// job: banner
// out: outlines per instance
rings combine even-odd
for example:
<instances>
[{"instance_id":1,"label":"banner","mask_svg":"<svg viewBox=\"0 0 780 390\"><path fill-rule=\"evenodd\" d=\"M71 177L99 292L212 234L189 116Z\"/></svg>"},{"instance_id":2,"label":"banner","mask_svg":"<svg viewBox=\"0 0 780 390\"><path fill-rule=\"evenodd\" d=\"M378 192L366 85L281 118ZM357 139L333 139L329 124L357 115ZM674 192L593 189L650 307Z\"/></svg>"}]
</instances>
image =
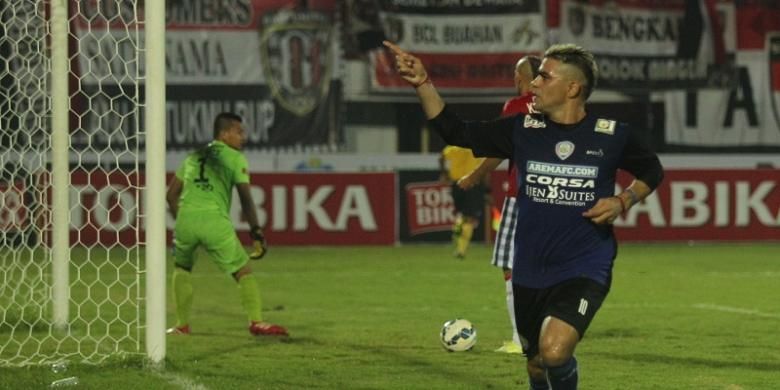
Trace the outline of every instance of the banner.
<instances>
[{"instance_id":1,"label":"banner","mask_svg":"<svg viewBox=\"0 0 780 390\"><path fill-rule=\"evenodd\" d=\"M401 242L452 242L452 227L455 220L455 212L450 184L438 180L441 171L435 170L402 170L397 173L400 191L398 220L399 228L399 238ZM485 223L480 223L474 231L472 238L473 242L485 241Z\"/></svg>"},{"instance_id":2,"label":"banner","mask_svg":"<svg viewBox=\"0 0 780 390\"><path fill-rule=\"evenodd\" d=\"M393 245L396 241L396 186L394 173L356 173L350 174L321 173L317 174L250 174L250 189L255 202L259 221L270 245ZM118 244L128 247L142 243L145 235L140 216L144 207L138 203L144 178L140 175L126 175L119 172L107 173L100 171L76 171L71 176L70 199L70 241L82 245L98 244L106 246ZM234 192L230 215L244 244L250 245L249 227L243 218L238 195ZM19 217L11 216L4 218L8 228L19 223L17 219L25 216L17 213ZM169 243L176 222L168 214L167 222ZM6 190L2 194L9 199L17 196Z\"/></svg>"},{"instance_id":3,"label":"banner","mask_svg":"<svg viewBox=\"0 0 780 390\"><path fill-rule=\"evenodd\" d=\"M435 82L438 90L445 92L508 94L514 89L513 75L516 62L524 55L543 51L545 46L544 19L539 1L518 0L494 1L473 1L469 0L441 1L428 0L418 1L381 0L379 18L384 28L385 37L410 53L421 58L431 79ZM394 60L387 50L379 49L371 52L371 84L374 91L411 91L395 70Z\"/></svg>"},{"instance_id":4,"label":"banner","mask_svg":"<svg viewBox=\"0 0 780 390\"><path fill-rule=\"evenodd\" d=\"M768 5L746 3L737 7L738 28L737 33L737 77L734 89L730 91L708 90L669 93L665 94L665 135L667 144L691 146L720 147L780 146L780 4Z\"/></svg>"},{"instance_id":5,"label":"banner","mask_svg":"<svg viewBox=\"0 0 780 390\"><path fill-rule=\"evenodd\" d=\"M26 195L34 191L26 189L26 183L22 180L0 181L0 204L2 204L2 208L0 208L0 231L4 234L17 231L21 231L27 228L30 224L30 216L29 203Z\"/></svg>"},{"instance_id":6,"label":"banner","mask_svg":"<svg viewBox=\"0 0 780 390\"><path fill-rule=\"evenodd\" d=\"M251 190L260 221L270 245L394 245L399 237L402 242L450 241L454 213L449 185L435 181L438 170L377 173L325 173L251 174ZM780 169L669 169L659 189L615 221L615 231L621 241L755 241L780 240ZM133 246L145 241L141 226L144 204L138 205L143 176L95 171L75 171L71 177L70 200L70 243ZM2 215L2 230L8 233L30 225L32 221L31 209L18 206L18 202L34 189L17 182L0 187L0 193L9 205ZM230 214L243 242L249 244L248 226L242 219L240 203L235 193ZM631 182L631 177L621 171L615 191L620 191ZM474 241L483 241L485 224L481 223L473 237ZM494 194L502 181L497 172L493 172ZM175 223L169 215L167 222L169 240Z\"/></svg>"},{"instance_id":7,"label":"banner","mask_svg":"<svg viewBox=\"0 0 780 390\"><path fill-rule=\"evenodd\" d=\"M598 89L605 89L647 91L670 89L687 89L709 87L727 88L733 84L734 70L728 58L729 49L734 50L734 5L721 3L716 6L714 0L683 1L604 1L584 2L573 0L561 0L560 6L559 42L570 42L575 43L593 52L599 69Z\"/></svg>"},{"instance_id":8,"label":"banner","mask_svg":"<svg viewBox=\"0 0 780 390\"><path fill-rule=\"evenodd\" d=\"M780 170L774 169L756 170L667 170L664 180L656 191L643 202L633 207L615 222L615 232L621 241L682 241L691 240L714 241L745 241L780 240ZM623 187L630 183L629 175L620 173L619 182Z\"/></svg>"},{"instance_id":9,"label":"banner","mask_svg":"<svg viewBox=\"0 0 780 390\"><path fill-rule=\"evenodd\" d=\"M212 122L218 112L231 111L243 116L248 133L247 150L265 150L295 146L305 148L331 146L340 125L337 115L341 96L338 74L339 52L334 23L335 1L310 2L309 8L299 6L295 0L228 0L220 3L220 12L214 12L212 3L169 1L166 5L166 58L167 98L166 108L167 150L191 150L212 140ZM144 78L145 66L142 56L137 58L136 47L143 47L144 35L143 24L136 15L143 15L143 9L134 10L120 5L103 6L100 2L84 1L77 5L83 16L74 18L71 27L80 47L79 56L75 57L72 66L81 84L72 101L74 113L80 117L72 139L73 147L99 151L116 144L135 146L145 140L136 133L143 127Z\"/></svg>"}]
</instances>

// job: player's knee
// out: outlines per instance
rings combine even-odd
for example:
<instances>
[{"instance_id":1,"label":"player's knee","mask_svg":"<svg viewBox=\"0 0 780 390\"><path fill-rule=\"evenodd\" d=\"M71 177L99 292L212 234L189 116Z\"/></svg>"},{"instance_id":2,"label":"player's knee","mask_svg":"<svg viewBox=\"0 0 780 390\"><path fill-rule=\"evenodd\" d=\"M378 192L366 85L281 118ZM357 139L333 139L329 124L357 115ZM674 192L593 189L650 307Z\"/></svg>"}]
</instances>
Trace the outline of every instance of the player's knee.
<instances>
[{"instance_id":1,"label":"player's knee","mask_svg":"<svg viewBox=\"0 0 780 390\"><path fill-rule=\"evenodd\" d=\"M539 355L541 358L541 365L544 367L555 367L563 365L570 359L572 355L568 348L565 348L558 344L549 343L545 345L540 345L540 350Z\"/></svg>"}]
</instances>

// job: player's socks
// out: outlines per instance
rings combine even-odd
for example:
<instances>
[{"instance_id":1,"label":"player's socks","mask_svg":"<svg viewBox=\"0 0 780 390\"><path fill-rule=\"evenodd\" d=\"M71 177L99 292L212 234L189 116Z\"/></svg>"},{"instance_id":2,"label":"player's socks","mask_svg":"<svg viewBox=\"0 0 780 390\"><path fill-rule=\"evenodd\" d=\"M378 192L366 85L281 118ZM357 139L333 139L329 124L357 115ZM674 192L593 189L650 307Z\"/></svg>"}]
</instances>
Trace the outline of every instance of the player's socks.
<instances>
[{"instance_id":1,"label":"player's socks","mask_svg":"<svg viewBox=\"0 0 780 390\"><path fill-rule=\"evenodd\" d=\"M505 274L506 298L507 307L510 321L512 328L512 332L513 338L512 342L519 347L523 346L522 345L516 326L515 318L514 303L514 299L513 288L511 280L511 273L509 274Z\"/></svg>"},{"instance_id":2,"label":"player's socks","mask_svg":"<svg viewBox=\"0 0 780 390\"><path fill-rule=\"evenodd\" d=\"M460 217L456 217L456 218L452 226L452 238L453 246L457 249L458 241L462 233L462 231L463 219Z\"/></svg>"},{"instance_id":3,"label":"player's socks","mask_svg":"<svg viewBox=\"0 0 780 390\"><path fill-rule=\"evenodd\" d=\"M578 372L576 359L573 357L563 365L555 367L548 367L547 370L548 379L551 387L556 390L576 390L578 381Z\"/></svg>"},{"instance_id":4,"label":"player's socks","mask_svg":"<svg viewBox=\"0 0 780 390\"><path fill-rule=\"evenodd\" d=\"M458 237L457 242L456 252L462 255L465 255L467 249L473 234L474 227L472 223L464 222L461 228L461 235Z\"/></svg>"},{"instance_id":5,"label":"player's socks","mask_svg":"<svg viewBox=\"0 0 780 390\"><path fill-rule=\"evenodd\" d=\"M255 276L251 274L247 274L240 278L238 283L240 292L241 302L250 322L253 321L258 322L262 321L261 307L262 307L261 299Z\"/></svg>"},{"instance_id":6,"label":"player's socks","mask_svg":"<svg viewBox=\"0 0 780 390\"><path fill-rule=\"evenodd\" d=\"M529 378L529 389L532 390L550 390L550 386L546 380L537 381L531 378Z\"/></svg>"},{"instance_id":7,"label":"player's socks","mask_svg":"<svg viewBox=\"0 0 780 390\"><path fill-rule=\"evenodd\" d=\"M175 268L172 279L174 299L176 305L175 309L177 321L176 327L181 327L189 324L191 310L193 299L193 290L190 272Z\"/></svg>"}]
</instances>

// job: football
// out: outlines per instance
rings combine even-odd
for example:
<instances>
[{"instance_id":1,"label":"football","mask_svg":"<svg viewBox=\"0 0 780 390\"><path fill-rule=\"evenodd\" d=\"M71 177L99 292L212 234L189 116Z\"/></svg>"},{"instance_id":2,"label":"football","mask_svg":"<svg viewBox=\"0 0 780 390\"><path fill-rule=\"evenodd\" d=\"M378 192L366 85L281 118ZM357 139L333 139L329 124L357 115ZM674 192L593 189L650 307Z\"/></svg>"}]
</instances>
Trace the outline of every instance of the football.
<instances>
[{"instance_id":1,"label":"football","mask_svg":"<svg viewBox=\"0 0 780 390\"><path fill-rule=\"evenodd\" d=\"M471 322L465 319L456 319L445 322L441 330L441 342L445 349L452 352L468 351L474 346L477 340L477 333L476 329Z\"/></svg>"}]
</instances>

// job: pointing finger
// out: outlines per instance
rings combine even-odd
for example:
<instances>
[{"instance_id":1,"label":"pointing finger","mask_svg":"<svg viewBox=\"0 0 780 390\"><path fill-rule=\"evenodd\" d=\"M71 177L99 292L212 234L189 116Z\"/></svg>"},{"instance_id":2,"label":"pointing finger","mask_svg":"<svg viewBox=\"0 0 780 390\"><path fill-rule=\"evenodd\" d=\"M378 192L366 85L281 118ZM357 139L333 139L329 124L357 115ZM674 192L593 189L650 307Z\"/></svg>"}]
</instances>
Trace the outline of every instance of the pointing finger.
<instances>
[{"instance_id":1,"label":"pointing finger","mask_svg":"<svg viewBox=\"0 0 780 390\"><path fill-rule=\"evenodd\" d=\"M393 43L389 41L385 40L384 42L383 40L383 45L387 47L389 49L395 54L400 56L406 54L400 47Z\"/></svg>"}]
</instances>

